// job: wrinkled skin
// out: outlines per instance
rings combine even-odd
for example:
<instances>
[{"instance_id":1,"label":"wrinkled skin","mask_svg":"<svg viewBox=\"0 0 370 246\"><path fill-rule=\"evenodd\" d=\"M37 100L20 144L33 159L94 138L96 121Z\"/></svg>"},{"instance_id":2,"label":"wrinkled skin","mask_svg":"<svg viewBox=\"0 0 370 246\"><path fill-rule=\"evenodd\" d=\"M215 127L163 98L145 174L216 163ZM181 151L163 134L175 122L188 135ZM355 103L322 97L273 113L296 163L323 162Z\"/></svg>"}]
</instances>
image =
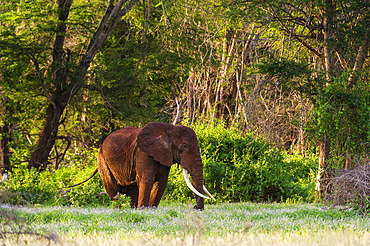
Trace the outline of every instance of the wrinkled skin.
<instances>
[{"instance_id":1,"label":"wrinkled skin","mask_svg":"<svg viewBox=\"0 0 370 246\"><path fill-rule=\"evenodd\" d=\"M110 134L103 143L98 154L98 169L107 193L112 200L119 193L128 195L131 199L131 206L136 208L151 207L157 207L159 204L164 191L167 185L170 168L174 163L178 163L191 174L193 186L203 195L203 186L204 182L203 173L203 166L200 154L198 141L196 135L192 129L184 126L177 126L165 123L153 122L148 124L142 129L131 127L123 128ZM196 204L193 208L201 210L204 208L204 199L196 195Z\"/></svg>"}]
</instances>

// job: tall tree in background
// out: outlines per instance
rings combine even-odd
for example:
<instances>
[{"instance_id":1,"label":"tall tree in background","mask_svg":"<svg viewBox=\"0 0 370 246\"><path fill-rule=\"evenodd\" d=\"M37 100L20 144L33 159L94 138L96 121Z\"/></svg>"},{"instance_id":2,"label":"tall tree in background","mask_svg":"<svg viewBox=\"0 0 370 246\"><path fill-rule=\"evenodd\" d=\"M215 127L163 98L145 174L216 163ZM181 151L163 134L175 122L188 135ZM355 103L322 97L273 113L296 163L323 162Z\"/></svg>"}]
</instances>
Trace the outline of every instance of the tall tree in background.
<instances>
[{"instance_id":1,"label":"tall tree in background","mask_svg":"<svg viewBox=\"0 0 370 246\"><path fill-rule=\"evenodd\" d=\"M322 13L323 23L323 34L324 38L323 43L323 51L322 55L324 58L324 64L325 74L327 84L330 84L332 81L334 76L336 76L335 69L335 58L336 58L334 50L336 41L337 41L335 29L336 19L336 5L335 1L329 0L324 0L323 8L321 9ZM328 165L327 161L330 154L330 137L326 134L321 137L319 141L319 161L317 177L316 190L318 196L321 196L322 185L326 185L326 181L322 184L322 180L328 180L329 178Z\"/></svg>"},{"instance_id":2,"label":"tall tree in background","mask_svg":"<svg viewBox=\"0 0 370 246\"><path fill-rule=\"evenodd\" d=\"M184 102L184 110L188 121L212 121L220 118L244 131L252 131L257 135L262 135L276 146L292 151L296 146L303 155L308 141L320 151L319 182L327 173L331 156L336 151L349 157L365 150L367 133L363 126L367 116L365 108L369 66L369 1L352 0L284 1L231 1L227 0L209 1L182 0L176 1L144 1L136 5L127 18L120 17L137 2L111 1L98 0L46 1L35 0L32 4L17 0L2 5L0 51L0 71L5 71L4 76L8 80L4 90L10 92L13 107L20 105L13 113L25 111L30 124L22 127L22 136L30 136L27 146L34 146L33 133L39 135L38 142L31 156L29 167L44 168L55 141L62 138L86 139L86 146L100 141L114 128L129 124L138 125L145 122L148 118L166 121L171 112L175 96ZM29 112L45 112L45 119ZM362 110L350 110L353 115L342 116L350 109L358 109L361 104ZM17 116L12 122L24 122L24 118ZM309 136L308 126L314 129L313 137ZM357 127L343 126L354 121ZM38 129L41 120L44 129ZM100 14L92 13L96 8Z\"/></svg>"},{"instance_id":3,"label":"tall tree in background","mask_svg":"<svg viewBox=\"0 0 370 246\"><path fill-rule=\"evenodd\" d=\"M346 156L345 168L347 168L350 157L350 152L358 146L364 146L366 139L366 134L361 136L354 129L363 129L359 132L366 132L366 115L362 109L369 99L366 93L358 94L355 87L359 79L366 81L368 65L364 62L368 59L370 28L370 7L368 1L347 1L326 0L309 2L299 1L279 1L275 3L268 2L266 8L270 13L272 21L276 21L279 25L279 29L286 33L289 39L299 44L299 48L292 57L288 49L293 49L292 45L288 46L287 58L305 62L311 65L312 73L307 85L320 78L323 70L324 83L318 86L311 86L314 90L305 93L313 104L314 110L318 115L328 117L318 121L320 130L316 129L315 134L318 138L319 162L316 189L318 196L322 195L322 187L333 174L328 161L333 147L337 149L344 145L346 149L338 150L339 155ZM299 56L297 60L294 56L302 47L306 48L310 52L309 59ZM358 154L366 153L366 149L357 148ZM357 126L347 127L346 122L353 120L352 124ZM345 139L338 137L347 131ZM351 115L345 115L348 110L355 113ZM327 107L331 104L342 105L335 107ZM305 91L304 87L298 86L298 90ZM348 109L358 107L355 111ZM354 97L356 93L361 99ZM348 118L342 120L341 115ZM338 126L337 122L344 122ZM328 124L319 124L326 121ZM279 68L284 72L284 67ZM337 88L340 83L342 88ZM358 103L363 100L364 104ZM365 85L364 90L368 90ZM313 94L321 96L317 97Z\"/></svg>"},{"instance_id":4,"label":"tall tree in background","mask_svg":"<svg viewBox=\"0 0 370 246\"><path fill-rule=\"evenodd\" d=\"M194 64L182 90L189 120L203 117L208 120L215 118L222 118L233 124L239 124L243 128L265 136L277 146L282 146L281 142L294 143L298 138L300 153L304 142L304 121L308 122L310 109L320 116L327 116L325 126L319 118L310 126L315 128L312 139L312 144L318 147L319 157L317 192L321 194L321 185L330 174L329 159L334 147L340 155L348 155L357 146L366 146L367 133L366 112L367 95L358 94L358 105L350 105L343 102L351 99L359 88L354 88L360 80L359 86L368 92L368 62L370 26L369 21L370 10L368 1L353 1L321 0L308 2L299 0L291 1L258 1L219 1L213 4L185 2L192 7L192 11L183 11L182 20L179 30L184 33L189 30L202 41L198 42L196 38L191 39L194 47L198 47L199 62ZM345 120L343 111L362 106L361 110L351 110L354 114ZM346 124L349 120L358 126L347 128ZM357 149L358 154L366 153L366 147ZM341 105L341 107L326 107L328 103ZM343 122L342 126L332 127L336 122ZM285 141L288 135L292 135L292 139ZM339 135L347 135L339 140ZM197 21L200 15L203 21ZM337 95L330 95L330 90ZM359 132L366 132L360 136ZM346 150L339 146L346 146Z\"/></svg>"},{"instance_id":5,"label":"tall tree in background","mask_svg":"<svg viewBox=\"0 0 370 246\"><path fill-rule=\"evenodd\" d=\"M58 21L57 31L53 47L53 61L51 70L52 78L51 88L44 91L50 102L47 108L46 115L43 128L41 132L34 152L32 153L28 168L34 167L38 169L43 169L48 160L49 155L52 148L58 135L58 129L62 115L69 102L82 87L86 72L98 51L112 31L116 24L139 0L132 0L127 5L125 0L119 0L114 6L114 1L110 0L106 11L100 22L98 27L90 41L83 56L80 60L78 65L73 71L70 67L70 58L68 52L64 47L67 28L67 20L73 0L58 0ZM34 61L36 67L38 67L37 61ZM41 83L44 83L41 77Z\"/></svg>"},{"instance_id":6,"label":"tall tree in background","mask_svg":"<svg viewBox=\"0 0 370 246\"><path fill-rule=\"evenodd\" d=\"M86 74L95 56L118 22L124 15L128 13L139 0L132 0L128 2L121 0L115 1L109 0L105 13L101 19L82 56L77 55L74 57L71 51L72 48L67 46L66 40L72 36L68 27L68 20L73 2L73 0L57 0L57 6L54 7L52 2L47 2L47 11L43 11L44 6L44 2L25 3L19 2L13 2L5 4L4 9L8 8L13 15L8 15L2 24L4 28L8 28L8 30L3 31L6 35L1 44L6 47L15 50L32 62L33 68L37 71L38 77L38 82L41 86L44 95L48 100L43 127L40 132L38 141L29 161L28 168L45 169L50 152L58 136L58 129L63 120L63 115L69 103L79 90L83 87L86 80ZM39 50L31 50L36 47L32 41L23 43L22 34L19 30L19 26L13 26L12 20L16 19L19 23L28 26L31 30L43 25L42 21L50 21L48 15L53 14L53 9L56 9L57 19L54 23L55 27L49 26L45 27L48 33L45 37L49 39L53 39L51 64L48 65L48 61ZM26 14L30 15L27 8L30 8L43 15L39 16L33 12L31 22L24 18ZM39 42L38 37L33 37L35 42ZM48 52L48 47L44 48L44 52ZM76 61L76 56L81 58ZM43 45L49 45L46 41ZM32 38L32 32L31 35L28 39Z\"/></svg>"}]
</instances>

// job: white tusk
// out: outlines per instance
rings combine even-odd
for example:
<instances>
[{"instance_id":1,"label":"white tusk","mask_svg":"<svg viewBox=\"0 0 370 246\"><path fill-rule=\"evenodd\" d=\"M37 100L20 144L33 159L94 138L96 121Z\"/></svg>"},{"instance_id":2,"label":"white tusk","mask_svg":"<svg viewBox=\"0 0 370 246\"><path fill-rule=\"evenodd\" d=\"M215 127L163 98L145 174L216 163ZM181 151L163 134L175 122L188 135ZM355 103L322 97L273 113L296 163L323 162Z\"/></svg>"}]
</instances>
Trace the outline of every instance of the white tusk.
<instances>
[{"instance_id":1,"label":"white tusk","mask_svg":"<svg viewBox=\"0 0 370 246\"><path fill-rule=\"evenodd\" d=\"M196 190L191 183L189 179L187 170L183 169L183 175L186 183L191 190L197 195L203 198L208 199L210 198L206 196L205 196Z\"/></svg>"},{"instance_id":2,"label":"white tusk","mask_svg":"<svg viewBox=\"0 0 370 246\"><path fill-rule=\"evenodd\" d=\"M4 173L2 179L0 183L1 183L5 182L8 178L8 174L6 173Z\"/></svg>"},{"instance_id":3,"label":"white tusk","mask_svg":"<svg viewBox=\"0 0 370 246\"><path fill-rule=\"evenodd\" d=\"M210 193L203 184L203 189L205 193L209 196L215 201L217 200L210 194Z\"/></svg>"}]
</instances>

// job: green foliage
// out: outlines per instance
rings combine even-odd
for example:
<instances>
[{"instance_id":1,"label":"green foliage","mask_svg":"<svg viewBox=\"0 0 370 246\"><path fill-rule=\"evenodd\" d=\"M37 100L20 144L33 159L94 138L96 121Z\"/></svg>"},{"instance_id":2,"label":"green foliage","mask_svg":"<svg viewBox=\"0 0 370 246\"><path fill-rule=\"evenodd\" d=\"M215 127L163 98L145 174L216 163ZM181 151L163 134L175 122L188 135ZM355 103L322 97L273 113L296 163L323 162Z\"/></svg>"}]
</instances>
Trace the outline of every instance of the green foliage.
<instances>
[{"instance_id":1,"label":"green foliage","mask_svg":"<svg viewBox=\"0 0 370 246\"><path fill-rule=\"evenodd\" d=\"M52 172L47 171L39 172L34 169L29 170L23 165L13 169L9 176L9 179L0 186L0 201L12 204L29 204L66 205L80 206L93 204L98 205L111 205L109 197L101 192L105 191L98 173L87 183L76 187L67 189L62 188L81 182L92 174L96 167L96 163L95 159L97 151L92 151L87 153L88 158L81 158L80 155L75 155L74 158L68 158L71 163L70 167L65 166Z\"/></svg>"},{"instance_id":2,"label":"green foliage","mask_svg":"<svg viewBox=\"0 0 370 246\"><path fill-rule=\"evenodd\" d=\"M93 102L95 108L107 107L108 102L114 118L123 119L135 119L135 121L148 121L148 118L153 118L153 112L159 112L165 103L164 98L168 96L171 84L167 82L174 78L177 68L181 66L180 57L162 47L161 40L155 37L161 33L163 27L158 12L158 7L152 8L150 20L142 19L143 6L140 4L130 14L130 18L125 18L120 21L115 29L106 42L100 53L96 57L99 66L93 66L96 74L100 77L96 79L94 87L98 87L104 95L104 101L99 101ZM159 113L158 118L163 117ZM89 112L95 114L93 110ZM146 28L146 32L142 30Z\"/></svg>"},{"instance_id":3,"label":"green foliage","mask_svg":"<svg viewBox=\"0 0 370 246\"><path fill-rule=\"evenodd\" d=\"M194 126L200 145L204 168L204 174L206 187L216 198L218 202L224 201L228 202L251 201L284 201L288 199L293 200L307 200L313 189L312 176L316 161L312 158L304 158L298 155L287 155L275 149L268 143L262 139L254 137L251 133L241 134L233 127L228 129L221 123L211 126L204 124L198 124ZM98 174L86 183L70 189L60 189L66 186L81 182L90 176L96 168L96 160L97 150L67 155L65 160L68 164L52 172L47 171L41 172L26 169L24 165L14 169L8 180L1 185L0 200L7 203L18 204L37 204L82 206L89 205L103 205L107 206L111 204L110 200L104 192L104 188ZM171 169L169 183L164 196L166 200L187 202L194 196L185 184L180 167L174 165ZM128 206L129 200L125 195L113 203L114 207ZM21 154L14 157L22 158Z\"/></svg>"},{"instance_id":4,"label":"green foliage","mask_svg":"<svg viewBox=\"0 0 370 246\"><path fill-rule=\"evenodd\" d=\"M346 86L347 76L343 76L338 78L321 91L317 99L317 104L312 113L312 118L308 125L308 131L311 135L313 142L324 136L330 137L331 144L332 158L337 159L336 163L341 164L340 158L345 158L347 154L360 155L367 155L370 151L370 145L368 144L370 140L370 97L369 84L361 81L351 89Z\"/></svg>"},{"instance_id":5,"label":"green foliage","mask_svg":"<svg viewBox=\"0 0 370 246\"><path fill-rule=\"evenodd\" d=\"M307 199L313 190L313 181L312 174L316 164L314 158L304 158L298 155L289 156L282 153L275 149L268 143L262 139L257 138L250 133L242 135L233 127L226 129L222 123L212 126L201 124L195 125L194 128L197 134L200 145L204 169L205 184L207 188L215 197L219 201L235 202L244 201L284 201L288 198L292 199L299 198ZM171 168L168 188L165 195L167 199L185 201L192 197L192 193L186 186L183 180L180 166Z\"/></svg>"},{"instance_id":6,"label":"green foliage","mask_svg":"<svg viewBox=\"0 0 370 246\"><path fill-rule=\"evenodd\" d=\"M284 59L282 58L278 59L271 57L267 57L269 58L263 59L259 64L255 65L259 68L260 73L267 74L273 77L277 77L283 80L288 80L294 78L294 77L305 76L311 72L308 68L307 64L305 64L299 63L293 60Z\"/></svg>"},{"instance_id":7,"label":"green foliage","mask_svg":"<svg viewBox=\"0 0 370 246\"><path fill-rule=\"evenodd\" d=\"M292 59L276 58L271 56L262 59L259 64L255 65L255 68L258 73L266 75L272 78L278 79L277 85L282 85L283 91L289 91L292 89L299 92L306 97L313 101L316 94L322 89L324 80L320 77L312 77L312 71L307 63L303 62L297 62Z\"/></svg>"}]
</instances>

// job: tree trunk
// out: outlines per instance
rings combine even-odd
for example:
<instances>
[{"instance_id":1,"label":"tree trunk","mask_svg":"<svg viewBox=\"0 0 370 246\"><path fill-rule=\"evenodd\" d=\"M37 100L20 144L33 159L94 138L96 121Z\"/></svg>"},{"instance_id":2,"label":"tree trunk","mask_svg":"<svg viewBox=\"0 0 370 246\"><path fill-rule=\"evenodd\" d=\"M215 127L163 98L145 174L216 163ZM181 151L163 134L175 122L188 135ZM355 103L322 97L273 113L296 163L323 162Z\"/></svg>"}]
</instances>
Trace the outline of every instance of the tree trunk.
<instances>
[{"instance_id":1,"label":"tree trunk","mask_svg":"<svg viewBox=\"0 0 370 246\"><path fill-rule=\"evenodd\" d=\"M9 147L10 138L9 133L10 135L9 126L7 122L6 122L1 126L0 127L0 137L1 135L0 144L0 179L1 179L4 173L8 173L11 169L10 158L11 155Z\"/></svg>"},{"instance_id":2,"label":"tree trunk","mask_svg":"<svg viewBox=\"0 0 370 246\"><path fill-rule=\"evenodd\" d=\"M44 85L42 78L43 89L49 100L49 104L46 113L43 129L39 135L39 139L36 145L36 149L32 154L28 165L28 169L35 168L38 170L45 170L48 162L48 158L56 139L61 116L70 98L71 93L74 87L70 88L67 83L67 75L69 71L67 70L68 56L66 62L64 59L64 46L67 27L66 23L73 0L58 0L58 16L57 33L55 37L53 48L53 54L52 70L51 72L53 81L49 92Z\"/></svg>"},{"instance_id":3,"label":"tree trunk","mask_svg":"<svg viewBox=\"0 0 370 246\"><path fill-rule=\"evenodd\" d=\"M184 116L183 109L183 102L177 98L176 99L177 109L175 118L172 124L175 125L180 125L182 121Z\"/></svg>"},{"instance_id":4,"label":"tree trunk","mask_svg":"<svg viewBox=\"0 0 370 246\"><path fill-rule=\"evenodd\" d=\"M6 104L6 99L1 86L0 87L0 180L1 180L4 174L9 172L11 170L10 157L11 155L9 147L10 137L10 128L9 124L6 120L6 117L8 113L7 111Z\"/></svg>"},{"instance_id":5,"label":"tree trunk","mask_svg":"<svg viewBox=\"0 0 370 246\"><path fill-rule=\"evenodd\" d=\"M335 3L331 0L325 0L324 2L325 4L323 12L324 12L324 59L324 65L326 74L327 84L331 83L335 70L335 55L334 51L335 39L335 31L334 27L335 21ZM325 186L329 177L328 167L327 160L330 154L330 136L324 136L319 143L319 164L315 191L318 198L322 197L323 186Z\"/></svg>"},{"instance_id":6,"label":"tree trunk","mask_svg":"<svg viewBox=\"0 0 370 246\"><path fill-rule=\"evenodd\" d=\"M194 95L194 89L196 77L194 72L191 72L191 74L187 80L186 83L187 108L187 112L189 121L189 125L191 125L194 119L195 115L194 109L195 107L194 102L195 104Z\"/></svg>"},{"instance_id":7,"label":"tree trunk","mask_svg":"<svg viewBox=\"0 0 370 246\"><path fill-rule=\"evenodd\" d=\"M43 128L39 136L39 139L36 145L37 146L35 150L31 155L31 158L28 165L28 169L35 168L38 170L45 170L48 162L48 158L57 137L59 125L60 125L60 119L62 114L64 110L64 107L59 105L54 105L50 103L47 109Z\"/></svg>"},{"instance_id":8,"label":"tree trunk","mask_svg":"<svg viewBox=\"0 0 370 246\"><path fill-rule=\"evenodd\" d=\"M326 75L327 83L330 83L331 80L335 69L335 55L334 51L335 39L335 31L334 27L335 21L335 3L331 0L325 0L324 3L325 3L324 10L324 19L323 21L324 25L323 30L324 28L324 63Z\"/></svg>"},{"instance_id":9,"label":"tree trunk","mask_svg":"<svg viewBox=\"0 0 370 246\"><path fill-rule=\"evenodd\" d=\"M358 77L361 70L365 61L367 54L369 50L370 44L370 32L368 31L367 31L362 45L359 47L358 51L353 70L348 82L348 88L350 89L355 86L358 80Z\"/></svg>"},{"instance_id":10,"label":"tree trunk","mask_svg":"<svg viewBox=\"0 0 370 246\"><path fill-rule=\"evenodd\" d=\"M298 132L297 147L297 152L301 154L303 157L305 153L304 148L305 145L304 128L302 124L303 123L301 123L298 128Z\"/></svg>"},{"instance_id":11,"label":"tree trunk","mask_svg":"<svg viewBox=\"0 0 370 246\"><path fill-rule=\"evenodd\" d=\"M327 183L330 176L328 170L328 165L327 161L330 154L330 138L326 136L324 136L319 142L319 164L315 190L317 199L318 198L322 198L323 192L323 187L325 187Z\"/></svg>"}]
</instances>

